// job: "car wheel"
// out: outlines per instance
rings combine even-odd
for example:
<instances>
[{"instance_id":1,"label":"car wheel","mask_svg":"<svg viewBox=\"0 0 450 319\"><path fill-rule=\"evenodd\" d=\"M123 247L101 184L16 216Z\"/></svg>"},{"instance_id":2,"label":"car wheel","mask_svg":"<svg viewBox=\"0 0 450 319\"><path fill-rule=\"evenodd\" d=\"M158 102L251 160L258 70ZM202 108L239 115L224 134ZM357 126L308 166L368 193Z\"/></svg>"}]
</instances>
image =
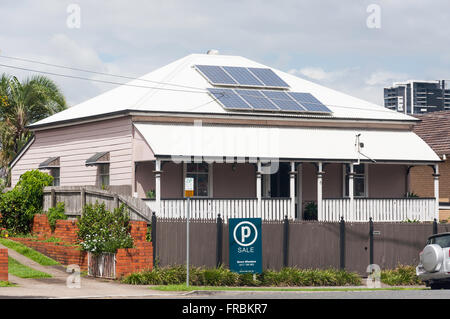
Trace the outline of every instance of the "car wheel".
<instances>
[{"instance_id":1,"label":"car wheel","mask_svg":"<svg viewBox=\"0 0 450 319\"><path fill-rule=\"evenodd\" d=\"M430 286L431 290L438 290L443 288L443 285L438 283L431 283Z\"/></svg>"}]
</instances>

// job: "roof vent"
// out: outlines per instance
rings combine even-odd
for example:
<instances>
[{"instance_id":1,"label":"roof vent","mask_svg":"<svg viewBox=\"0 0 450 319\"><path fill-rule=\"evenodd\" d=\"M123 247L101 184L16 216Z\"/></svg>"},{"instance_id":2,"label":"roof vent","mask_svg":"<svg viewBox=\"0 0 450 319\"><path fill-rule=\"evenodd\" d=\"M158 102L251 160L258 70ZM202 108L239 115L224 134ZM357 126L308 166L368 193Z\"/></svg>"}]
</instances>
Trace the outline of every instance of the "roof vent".
<instances>
[{"instance_id":1,"label":"roof vent","mask_svg":"<svg viewBox=\"0 0 450 319\"><path fill-rule=\"evenodd\" d=\"M218 55L219 53L219 51L215 49L211 49L207 51L207 54L210 55Z\"/></svg>"}]
</instances>

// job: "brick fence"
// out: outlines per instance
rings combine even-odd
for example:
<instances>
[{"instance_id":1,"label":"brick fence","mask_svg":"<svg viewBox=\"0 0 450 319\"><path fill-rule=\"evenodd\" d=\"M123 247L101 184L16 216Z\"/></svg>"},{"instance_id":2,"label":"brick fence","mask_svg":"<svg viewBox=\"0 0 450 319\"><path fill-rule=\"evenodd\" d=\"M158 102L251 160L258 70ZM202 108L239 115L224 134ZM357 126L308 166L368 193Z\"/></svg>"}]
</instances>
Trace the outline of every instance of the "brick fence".
<instances>
[{"instance_id":1,"label":"brick fence","mask_svg":"<svg viewBox=\"0 0 450 319\"><path fill-rule=\"evenodd\" d=\"M61 242L45 242L41 241L31 238L10 238L10 239L21 243L55 260L63 265L70 265L75 264L79 266L82 271L87 271L88 267L88 260L86 252L82 251L76 246Z\"/></svg>"},{"instance_id":2,"label":"brick fence","mask_svg":"<svg viewBox=\"0 0 450 319\"><path fill-rule=\"evenodd\" d=\"M76 244L78 240L77 234L78 228L75 220L57 220L54 232L52 232L46 214L38 214L34 216L32 227L32 232L38 238L10 238L38 251L64 265L76 264L85 272L88 268L88 260L87 253L81 250ZM143 221L130 221L130 234L133 239L134 244L134 248L118 249L116 256L116 277L118 278L134 272L146 269L152 269L153 265L153 250L152 243L146 241L147 223ZM54 242L42 241L52 237L60 239L60 242Z\"/></svg>"},{"instance_id":3,"label":"brick fence","mask_svg":"<svg viewBox=\"0 0 450 319\"><path fill-rule=\"evenodd\" d=\"M8 281L8 250L6 249L0 249L0 281Z\"/></svg>"}]
</instances>

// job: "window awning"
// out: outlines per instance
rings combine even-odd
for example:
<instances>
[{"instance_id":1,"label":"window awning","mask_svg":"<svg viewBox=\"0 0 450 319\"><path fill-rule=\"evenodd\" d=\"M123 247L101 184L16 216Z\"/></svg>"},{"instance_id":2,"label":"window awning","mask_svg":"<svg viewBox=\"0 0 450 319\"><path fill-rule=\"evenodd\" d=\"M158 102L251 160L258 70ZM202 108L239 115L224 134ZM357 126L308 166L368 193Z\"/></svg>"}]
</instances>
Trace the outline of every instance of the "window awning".
<instances>
[{"instance_id":1,"label":"window awning","mask_svg":"<svg viewBox=\"0 0 450 319\"><path fill-rule=\"evenodd\" d=\"M160 157L172 157L179 160L185 157L199 156L211 160L215 158L250 158L307 161L355 161L359 159L364 162L369 162L369 158L379 162L411 162L432 163L439 162L440 158L435 153L423 140L411 131L340 128L244 126L222 125L209 125L197 126L185 124L135 123L134 125L150 146L155 156ZM357 134L361 134L359 140L365 145L361 150L364 155L358 153L355 144Z\"/></svg>"},{"instance_id":2,"label":"window awning","mask_svg":"<svg viewBox=\"0 0 450 319\"><path fill-rule=\"evenodd\" d=\"M110 157L109 152L100 152L96 153L92 156L86 160L85 165L87 166L94 165L105 164L109 163L110 159Z\"/></svg>"},{"instance_id":3,"label":"window awning","mask_svg":"<svg viewBox=\"0 0 450 319\"><path fill-rule=\"evenodd\" d=\"M49 158L43 162L39 164L39 169L44 169L59 168L60 166L60 158L58 157L51 157Z\"/></svg>"}]
</instances>

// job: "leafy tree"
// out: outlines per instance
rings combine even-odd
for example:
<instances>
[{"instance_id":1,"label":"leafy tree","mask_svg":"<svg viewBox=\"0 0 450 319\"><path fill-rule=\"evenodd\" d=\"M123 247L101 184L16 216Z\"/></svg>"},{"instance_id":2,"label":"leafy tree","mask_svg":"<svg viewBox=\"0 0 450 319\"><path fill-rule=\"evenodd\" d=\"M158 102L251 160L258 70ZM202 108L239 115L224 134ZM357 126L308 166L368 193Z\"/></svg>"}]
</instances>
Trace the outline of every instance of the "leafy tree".
<instances>
[{"instance_id":1,"label":"leafy tree","mask_svg":"<svg viewBox=\"0 0 450 319\"><path fill-rule=\"evenodd\" d=\"M0 196L0 212L2 216L0 222L0 226L5 228L14 234L27 234L30 230L31 222L35 213L42 213L43 187L52 185L53 177L38 170L33 170L25 173L21 176L16 186L11 190L5 193Z\"/></svg>"},{"instance_id":2,"label":"leafy tree","mask_svg":"<svg viewBox=\"0 0 450 319\"><path fill-rule=\"evenodd\" d=\"M14 76L3 74L0 78L0 140L1 144L0 159L0 163L1 167L6 168L9 163L30 138L32 134L26 126L61 111L67 108L65 99L59 87L50 79L44 76L35 76L28 78L21 82Z\"/></svg>"}]
</instances>

